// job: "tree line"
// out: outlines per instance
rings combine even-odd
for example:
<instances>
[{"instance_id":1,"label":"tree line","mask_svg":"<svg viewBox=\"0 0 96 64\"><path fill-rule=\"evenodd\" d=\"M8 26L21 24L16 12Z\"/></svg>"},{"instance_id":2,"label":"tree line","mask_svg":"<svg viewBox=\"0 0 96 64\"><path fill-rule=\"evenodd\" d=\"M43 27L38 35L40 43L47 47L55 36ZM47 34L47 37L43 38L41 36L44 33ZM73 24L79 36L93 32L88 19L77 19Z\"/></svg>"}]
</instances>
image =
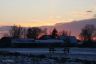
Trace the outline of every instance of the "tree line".
<instances>
[{"instance_id":1,"label":"tree line","mask_svg":"<svg viewBox=\"0 0 96 64\"><path fill-rule=\"evenodd\" d=\"M47 28L43 29L42 29L38 27L32 27L26 28L16 25L10 27L12 28L9 30L9 37L16 38L26 38L39 39L37 38L41 35L42 36L43 35L47 35ZM57 32L59 31L54 28L50 34L52 38L58 38L56 37L63 35L67 35L65 36L69 35L69 32L64 30L60 32ZM46 29L46 30L45 31L45 29Z\"/></svg>"},{"instance_id":2,"label":"tree line","mask_svg":"<svg viewBox=\"0 0 96 64\"><path fill-rule=\"evenodd\" d=\"M23 38L21 37L26 38L30 38L37 39L39 35L44 34L42 35L47 35L46 31L47 33L47 29L45 30L40 29L42 28L36 27L32 27L26 28L19 26L15 25L10 27L12 28L9 30L9 34L11 34L9 36L13 38ZM96 34L96 27L92 24L86 24L81 30L80 34L79 35L79 39L81 39L83 41L92 40L94 36L95 38ZM50 34L53 38L57 38L55 37L63 35L66 36L70 35L69 36L72 34L71 33L70 31L66 31L62 29L62 31L60 32L54 28L52 32Z\"/></svg>"},{"instance_id":3,"label":"tree line","mask_svg":"<svg viewBox=\"0 0 96 64\"><path fill-rule=\"evenodd\" d=\"M95 26L92 24L86 24L85 27L83 27L80 34L79 35L80 38L83 43L82 46L87 47L96 47L96 26Z\"/></svg>"},{"instance_id":4,"label":"tree line","mask_svg":"<svg viewBox=\"0 0 96 64\"><path fill-rule=\"evenodd\" d=\"M50 39L58 39L58 37L63 36L71 36L71 31L66 31L62 29L62 31L61 32L57 30L54 28L50 33L50 35L47 34L47 28L43 29L42 29L39 27L30 27L28 28L17 25L13 25L15 26L11 26L11 27L8 34L10 35L7 37L5 37L1 38L0 43L0 44L5 45L4 42L5 44L5 42L9 44L6 44L6 46L9 45L10 41L10 39L15 38L21 38L36 39L44 39L39 37L41 37L45 35L46 36L47 35L51 37ZM78 42L82 42L83 43L79 46L81 47L82 46L86 47L87 45L87 47L94 46L96 47L96 26L95 26L92 24L86 24L81 30L80 35L79 33L79 38ZM69 41L69 39L66 39L67 44ZM95 37L95 41L93 40Z\"/></svg>"},{"instance_id":5,"label":"tree line","mask_svg":"<svg viewBox=\"0 0 96 64\"><path fill-rule=\"evenodd\" d=\"M36 39L37 37L42 31L39 27L32 27L26 28L19 26L15 25L10 27L12 28L9 30L9 37L16 38L31 38Z\"/></svg>"}]
</instances>

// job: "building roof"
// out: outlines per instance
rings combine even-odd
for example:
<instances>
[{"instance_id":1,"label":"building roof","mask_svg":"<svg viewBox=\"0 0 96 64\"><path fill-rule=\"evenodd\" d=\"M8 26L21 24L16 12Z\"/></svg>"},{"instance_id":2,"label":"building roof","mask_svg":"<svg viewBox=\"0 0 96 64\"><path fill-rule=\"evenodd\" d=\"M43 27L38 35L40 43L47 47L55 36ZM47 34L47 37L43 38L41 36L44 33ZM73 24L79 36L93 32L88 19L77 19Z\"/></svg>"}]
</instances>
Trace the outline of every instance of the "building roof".
<instances>
[{"instance_id":1,"label":"building roof","mask_svg":"<svg viewBox=\"0 0 96 64\"><path fill-rule=\"evenodd\" d=\"M53 39L50 39L46 40L37 40L34 42L39 43L64 43L64 41L62 40Z\"/></svg>"},{"instance_id":2,"label":"building roof","mask_svg":"<svg viewBox=\"0 0 96 64\"><path fill-rule=\"evenodd\" d=\"M18 39L12 39L11 42L14 43L30 43L34 42L34 39L25 39L22 38Z\"/></svg>"}]
</instances>

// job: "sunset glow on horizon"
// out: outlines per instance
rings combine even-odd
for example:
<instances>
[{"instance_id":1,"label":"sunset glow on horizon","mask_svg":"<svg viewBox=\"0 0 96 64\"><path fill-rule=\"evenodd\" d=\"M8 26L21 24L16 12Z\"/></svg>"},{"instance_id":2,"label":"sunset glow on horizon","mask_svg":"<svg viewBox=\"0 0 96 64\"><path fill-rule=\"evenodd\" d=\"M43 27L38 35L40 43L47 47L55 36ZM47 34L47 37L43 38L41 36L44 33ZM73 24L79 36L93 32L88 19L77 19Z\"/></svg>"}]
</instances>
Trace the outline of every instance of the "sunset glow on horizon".
<instances>
[{"instance_id":1,"label":"sunset glow on horizon","mask_svg":"<svg viewBox=\"0 0 96 64\"><path fill-rule=\"evenodd\" d=\"M95 9L96 5L96 0L0 0L0 26L5 26L14 25L14 24L28 27L33 26L40 26L53 25L57 23L66 22L64 23L69 22L71 22L72 21L86 19L93 18L94 14L96 14L96 7Z\"/></svg>"}]
</instances>

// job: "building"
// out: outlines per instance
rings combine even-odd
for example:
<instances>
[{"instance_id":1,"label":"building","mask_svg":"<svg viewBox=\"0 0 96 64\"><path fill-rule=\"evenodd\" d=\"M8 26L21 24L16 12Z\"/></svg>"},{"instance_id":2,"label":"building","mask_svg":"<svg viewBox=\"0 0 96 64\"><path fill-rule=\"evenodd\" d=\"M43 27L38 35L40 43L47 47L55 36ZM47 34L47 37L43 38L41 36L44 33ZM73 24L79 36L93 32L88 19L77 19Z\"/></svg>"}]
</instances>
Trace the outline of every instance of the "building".
<instances>
[{"instance_id":1,"label":"building","mask_svg":"<svg viewBox=\"0 0 96 64\"><path fill-rule=\"evenodd\" d=\"M63 40L51 39L45 40L41 40L27 39L12 39L11 42L12 47L31 47L35 48L48 47L61 47L62 46L63 48L64 42Z\"/></svg>"},{"instance_id":2,"label":"building","mask_svg":"<svg viewBox=\"0 0 96 64\"><path fill-rule=\"evenodd\" d=\"M47 37L45 38L44 39L45 35L43 38L43 39L38 40L30 39L12 39L11 42L12 47L34 47L32 48L36 47L34 48L48 47L63 47L67 45L68 46L72 46L70 45L74 46L78 44L76 38L73 36L61 36L57 39L53 39L48 37L47 39Z\"/></svg>"}]
</instances>

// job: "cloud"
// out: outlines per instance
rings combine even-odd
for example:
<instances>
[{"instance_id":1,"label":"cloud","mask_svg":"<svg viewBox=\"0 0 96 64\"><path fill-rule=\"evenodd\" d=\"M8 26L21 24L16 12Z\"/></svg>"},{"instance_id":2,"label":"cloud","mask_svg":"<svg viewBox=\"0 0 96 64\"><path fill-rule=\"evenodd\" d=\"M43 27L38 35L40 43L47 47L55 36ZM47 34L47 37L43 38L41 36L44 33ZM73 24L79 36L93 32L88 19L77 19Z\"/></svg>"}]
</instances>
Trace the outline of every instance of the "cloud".
<instances>
[{"instance_id":1,"label":"cloud","mask_svg":"<svg viewBox=\"0 0 96 64\"><path fill-rule=\"evenodd\" d=\"M91 13L89 12L94 12L90 10L89 10L85 12Z\"/></svg>"}]
</instances>

